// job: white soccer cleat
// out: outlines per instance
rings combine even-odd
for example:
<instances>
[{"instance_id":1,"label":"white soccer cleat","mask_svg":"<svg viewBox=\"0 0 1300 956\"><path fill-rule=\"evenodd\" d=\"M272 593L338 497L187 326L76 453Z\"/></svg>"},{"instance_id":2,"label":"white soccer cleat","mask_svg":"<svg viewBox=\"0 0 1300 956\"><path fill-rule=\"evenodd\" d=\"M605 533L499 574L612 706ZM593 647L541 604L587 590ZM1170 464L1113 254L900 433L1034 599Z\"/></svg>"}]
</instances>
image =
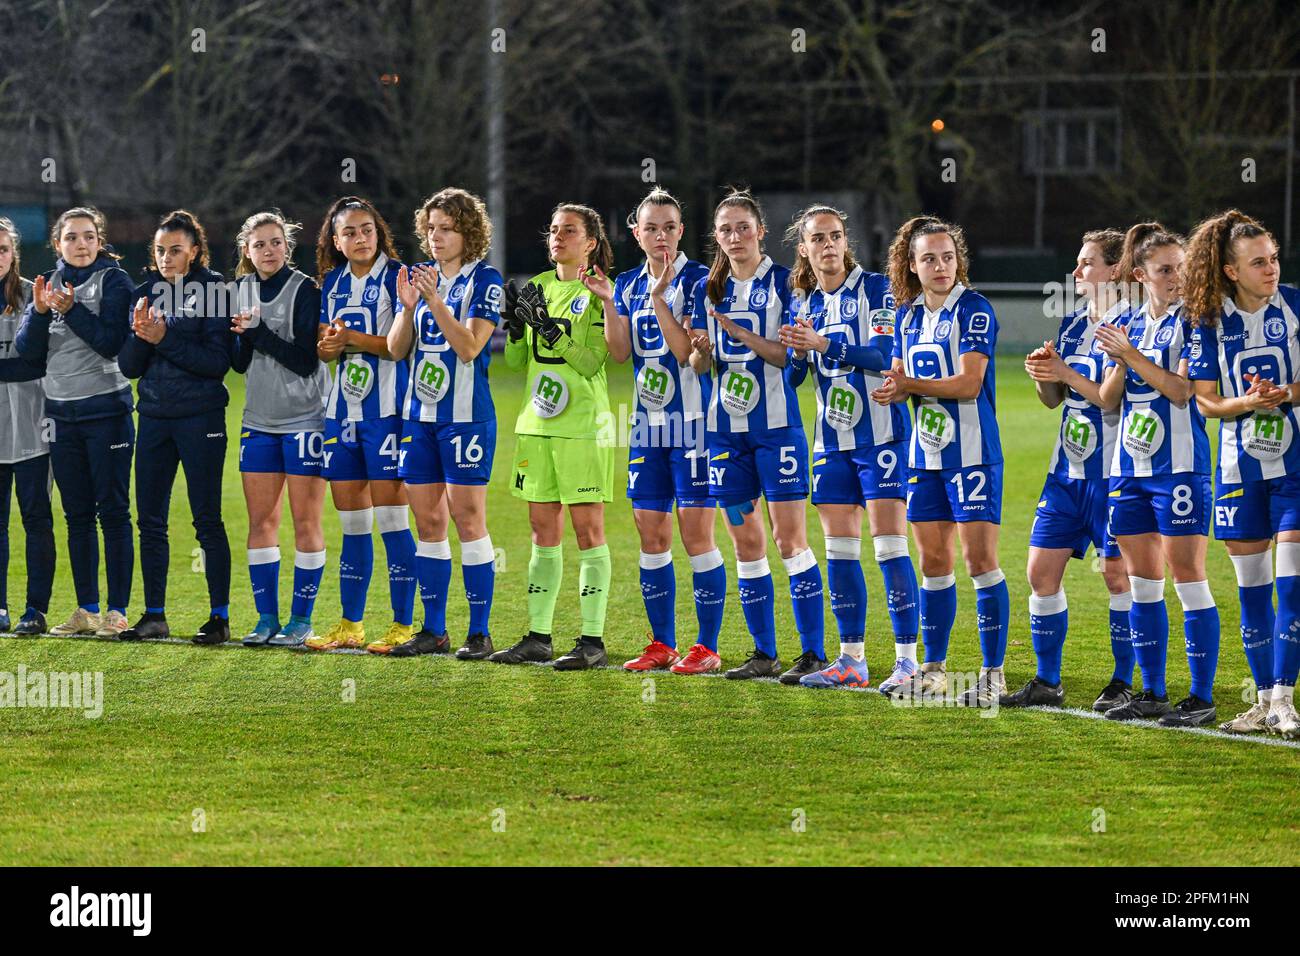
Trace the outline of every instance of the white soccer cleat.
<instances>
[{"instance_id":1,"label":"white soccer cleat","mask_svg":"<svg viewBox=\"0 0 1300 956\"><path fill-rule=\"evenodd\" d=\"M93 635L102 625L102 620L99 614L78 607L65 623L54 625L50 630L50 634L58 636L79 635Z\"/></svg>"},{"instance_id":2,"label":"white soccer cleat","mask_svg":"<svg viewBox=\"0 0 1300 956\"><path fill-rule=\"evenodd\" d=\"M1006 687L1003 668L999 667L981 668L975 686L967 690L957 701L960 706L970 707L991 708L997 705L1001 696L1006 693Z\"/></svg>"},{"instance_id":3,"label":"white soccer cleat","mask_svg":"<svg viewBox=\"0 0 1300 956\"><path fill-rule=\"evenodd\" d=\"M1260 697L1253 706L1245 712L1237 714L1234 718L1220 724L1220 730L1230 733L1242 734L1264 732L1266 728L1266 722L1271 710L1271 703L1267 697Z\"/></svg>"},{"instance_id":4,"label":"white soccer cleat","mask_svg":"<svg viewBox=\"0 0 1300 956\"><path fill-rule=\"evenodd\" d=\"M1269 732L1278 734L1287 739L1300 739L1300 716L1296 712L1293 700L1289 697L1282 697L1273 700L1266 722L1266 728Z\"/></svg>"}]
</instances>

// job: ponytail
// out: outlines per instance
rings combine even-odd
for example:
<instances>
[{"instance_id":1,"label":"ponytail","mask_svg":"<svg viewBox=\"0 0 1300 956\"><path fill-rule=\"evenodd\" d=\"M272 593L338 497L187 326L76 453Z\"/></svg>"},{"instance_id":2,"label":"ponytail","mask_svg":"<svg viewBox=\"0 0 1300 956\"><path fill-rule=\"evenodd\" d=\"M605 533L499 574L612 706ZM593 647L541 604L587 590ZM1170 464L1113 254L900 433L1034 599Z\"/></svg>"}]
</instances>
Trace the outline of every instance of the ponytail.
<instances>
[{"instance_id":1,"label":"ponytail","mask_svg":"<svg viewBox=\"0 0 1300 956\"><path fill-rule=\"evenodd\" d=\"M194 261L206 269L210 264L210 254L205 230L195 215L184 209L177 209L164 216L156 230L162 232L180 231L188 235L192 243L197 247L198 251Z\"/></svg>"},{"instance_id":2,"label":"ponytail","mask_svg":"<svg viewBox=\"0 0 1300 956\"><path fill-rule=\"evenodd\" d=\"M1212 326L1217 323L1224 298L1234 294L1234 285L1224 272L1224 266L1234 260L1232 246L1238 240L1272 235L1258 221L1236 209L1231 209L1203 221L1195 227L1188 243L1187 257L1184 266L1183 290L1186 312L1195 324Z\"/></svg>"},{"instance_id":3,"label":"ponytail","mask_svg":"<svg viewBox=\"0 0 1300 956\"><path fill-rule=\"evenodd\" d=\"M100 210L91 206L70 208L62 213L55 222L50 234L50 245L56 257L60 257L59 237L64 226L70 219L83 218L91 220L95 227L99 243L99 254L107 256L115 260L121 260L122 256L113 251L108 244L106 218Z\"/></svg>"},{"instance_id":4,"label":"ponytail","mask_svg":"<svg viewBox=\"0 0 1300 956\"><path fill-rule=\"evenodd\" d=\"M322 283L330 271L346 262L346 258L334 244L336 218L343 212L358 207L370 214L375 224L378 241L378 251L395 260L399 259L390 227L374 205L366 199L355 196L343 196L332 203L321 226L316 247L318 278Z\"/></svg>"},{"instance_id":5,"label":"ponytail","mask_svg":"<svg viewBox=\"0 0 1300 956\"><path fill-rule=\"evenodd\" d=\"M607 276L612 276L614 261L612 246L606 232L602 217L597 211L588 206L575 203L560 203L552 210L552 218L562 212L575 214L582 219L587 237L596 239L596 245L588 258L586 268L596 266Z\"/></svg>"}]
</instances>

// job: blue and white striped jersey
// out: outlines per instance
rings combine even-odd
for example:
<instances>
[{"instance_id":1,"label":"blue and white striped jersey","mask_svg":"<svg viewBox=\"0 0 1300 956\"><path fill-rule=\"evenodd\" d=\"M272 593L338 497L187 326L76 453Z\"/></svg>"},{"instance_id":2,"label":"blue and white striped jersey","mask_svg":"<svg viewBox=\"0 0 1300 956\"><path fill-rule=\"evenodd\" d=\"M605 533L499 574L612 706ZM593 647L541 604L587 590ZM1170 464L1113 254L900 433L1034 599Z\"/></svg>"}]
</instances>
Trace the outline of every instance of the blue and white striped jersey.
<instances>
[{"instance_id":1,"label":"blue and white striped jersey","mask_svg":"<svg viewBox=\"0 0 1300 956\"><path fill-rule=\"evenodd\" d=\"M381 359L373 354L349 350L341 356L328 399L326 417L335 420L369 420L400 415L399 404L407 389L409 369L407 362ZM359 279L353 275L349 263L338 266L326 275L322 288L322 325L340 318L348 328L370 335L386 336L391 327L397 302L396 280L401 264L381 252L366 277Z\"/></svg>"},{"instance_id":2,"label":"blue and white striped jersey","mask_svg":"<svg viewBox=\"0 0 1300 956\"><path fill-rule=\"evenodd\" d=\"M672 354L662 333L650 296L655 281L644 262L640 268L622 272L615 280L614 299L617 312L628 319L634 372L635 427L632 434L638 438L650 430L662 430L656 438L668 438L668 441L652 441L655 447L675 447L683 445L684 423L702 418L709 399L710 376L697 374L690 366L680 366ZM687 328L691 327L695 303L693 293L697 283L707 276L708 268L680 253L672 264L674 277L664 297L675 318Z\"/></svg>"},{"instance_id":3,"label":"blue and white striped jersey","mask_svg":"<svg viewBox=\"0 0 1300 956\"><path fill-rule=\"evenodd\" d=\"M709 308L726 315L738 326L776 343L780 326L791 321L795 304L789 281L789 270L764 255L754 276L741 282L729 277L722 302L712 303L707 296L707 276L696 283L692 328L707 330L713 348L716 376L708 406L706 431L721 433L760 433L768 430L802 425L795 388L786 381L783 368L767 363L744 343L728 335L708 313Z\"/></svg>"},{"instance_id":4,"label":"blue and white striped jersey","mask_svg":"<svg viewBox=\"0 0 1300 956\"><path fill-rule=\"evenodd\" d=\"M1189 375L1192 380L1216 381L1225 397L1241 397L1251 387L1245 376L1259 376L1283 387L1300 380L1300 290L1282 286L1259 312L1244 314L1231 299L1225 299L1217 326L1194 327L1189 352ZM1300 442L1296 442L1297 418L1294 405L1284 404L1275 409L1255 412L1220 421L1216 482L1233 484L1270 479L1300 472Z\"/></svg>"},{"instance_id":5,"label":"blue and white striped jersey","mask_svg":"<svg viewBox=\"0 0 1300 956\"><path fill-rule=\"evenodd\" d=\"M1049 465L1049 473L1061 479L1108 479L1120 416L1119 410L1106 412L1067 386L1060 427ZM1096 329L1103 322L1123 326L1127 323L1131 306L1127 301L1120 301L1099 320L1091 321L1086 306L1062 320L1055 342L1057 351L1066 365L1088 380L1100 384L1103 379L1107 358L1095 336Z\"/></svg>"},{"instance_id":6,"label":"blue and white striped jersey","mask_svg":"<svg viewBox=\"0 0 1300 956\"><path fill-rule=\"evenodd\" d=\"M996 412L995 366L993 360L998 328L993 308L984 296L958 282L940 308L932 313L925 308L923 295L898 309L892 356L903 360L905 375L928 380L952 377L960 373L960 355L973 352L989 356L980 391L972 400L943 400L927 397L914 399L915 419L909 451L909 467L920 470L940 470L1001 463L1002 455Z\"/></svg>"},{"instance_id":7,"label":"blue and white striped jersey","mask_svg":"<svg viewBox=\"0 0 1300 956\"><path fill-rule=\"evenodd\" d=\"M490 347L485 346L471 363L462 362L451 348L426 302L421 296L413 312L414 329L410 375L403 405L403 417L407 420L442 423L478 422L495 420L495 410L489 386ZM500 273L481 259L465 264L455 276L439 276L439 294L458 321L465 325L475 317L499 325L504 285ZM397 305L399 321L411 321L399 301ZM424 263L436 267L436 262Z\"/></svg>"},{"instance_id":8,"label":"blue and white striped jersey","mask_svg":"<svg viewBox=\"0 0 1300 956\"><path fill-rule=\"evenodd\" d=\"M1180 408L1128 368L1122 404L1120 428L1111 469L1111 477L1147 477L1183 473L1210 474L1209 445L1203 417L1194 398ZM1183 318L1180 302L1159 318L1151 319L1149 302L1130 315L1127 330L1129 339L1140 352L1159 367L1177 373L1181 361L1190 357L1191 325ZM1114 360L1107 360L1107 368L1116 367Z\"/></svg>"}]
</instances>

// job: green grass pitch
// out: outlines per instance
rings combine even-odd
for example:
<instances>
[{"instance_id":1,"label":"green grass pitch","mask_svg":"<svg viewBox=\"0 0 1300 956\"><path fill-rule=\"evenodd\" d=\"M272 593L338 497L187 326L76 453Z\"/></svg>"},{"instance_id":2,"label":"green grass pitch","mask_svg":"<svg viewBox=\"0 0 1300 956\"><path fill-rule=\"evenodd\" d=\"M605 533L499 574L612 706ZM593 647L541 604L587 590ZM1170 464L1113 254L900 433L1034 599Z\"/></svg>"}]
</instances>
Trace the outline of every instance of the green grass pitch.
<instances>
[{"instance_id":1,"label":"green grass pitch","mask_svg":"<svg viewBox=\"0 0 1300 956\"><path fill-rule=\"evenodd\" d=\"M662 674L646 679L613 669L575 674L424 658L411 659L48 639L0 639L0 671L101 671L105 709L97 720L67 709L0 709L0 863L7 864L1101 864L1250 865L1292 863L1300 846L1290 787L1300 755L1292 748L1088 720L1062 713L895 708L875 693L828 692ZM1017 358L999 361L999 411L1006 462L1001 560L1013 595L1007 678L1016 687L1033 673L1023 572L1029 526L1058 419L1037 403ZM503 647L526 629L527 518L507 487L521 382L498 361L492 379L502 424L488 509L491 535L505 557L493 611L494 638ZM1072 616L1064 672L1070 708L1086 708L1110 676L1106 591L1090 560L1073 562L1066 581ZM637 540L627 501L618 497L606 512L614 569L607 638L612 664L634 655L646 641L637 574ZM1240 710L1248 675L1238 636L1235 579L1221 545L1210 543L1210 580L1222 612L1224 646L1215 695L1223 717ZM182 487L173 496L169 619L180 632L206 618L204 578L192 569L194 541ZM240 634L255 621L243 558L246 520L232 439L226 474L226 519L234 557L233 625ZM868 661L877 680L893 661L878 571L869 565ZM978 668L972 586L959 568L960 608L949 663L954 672ZM723 659L734 664L748 651L725 531L718 525L731 588L722 640ZM569 534L556 644L567 648L578 627L576 545ZM326 534L330 557L315 619L319 629L337 617L338 523L327 503ZM59 560L51 623L73 609L64 530L57 518ZM1171 694L1187 691L1178 606L1171 586ZM778 570L776 607L783 660L798 652L782 571ZM377 634L389 619L379 540L367 624ZM694 632L688 566L678 547L678 621L684 644ZM21 528L15 508L11 523L10 607L22 612ZM453 640L464 636L466 608L456 568L449 609ZM286 514L281 606L287 608L292 533ZM243 380L231 375L230 434L237 435ZM614 402L629 401L630 375L621 368L610 373ZM809 534L816 554L823 555L820 527L809 507ZM812 423L813 392L804 386L805 422ZM138 567L130 616L142 605ZM828 649L835 649L834 621L827 612Z\"/></svg>"}]
</instances>

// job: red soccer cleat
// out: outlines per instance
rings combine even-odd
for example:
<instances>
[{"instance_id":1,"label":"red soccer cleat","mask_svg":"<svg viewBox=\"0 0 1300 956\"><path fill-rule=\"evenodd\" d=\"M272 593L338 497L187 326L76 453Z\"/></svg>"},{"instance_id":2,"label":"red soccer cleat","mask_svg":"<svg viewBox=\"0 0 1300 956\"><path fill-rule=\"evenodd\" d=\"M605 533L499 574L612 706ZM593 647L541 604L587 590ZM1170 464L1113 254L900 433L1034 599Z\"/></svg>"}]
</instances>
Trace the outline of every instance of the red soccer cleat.
<instances>
[{"instance_id":1,"label":"red soccer cleat","mask_svg":"<svg viewBox=\"0 0 1300 956\"><path fill-rule=\"evenodd\" d=\"M702 674L720 670L722 663L720 656L703 645L697 643L690 650L686 656L670 668L673 673L684 674Z\"/></svg>"},{"instance_id":2,"label":"red soccer cleat","mask_svg":"<svg viewBox=\"0 0 1300 956\"><path fill-rule=\"evenodd\" d=\"M638 658L625 662L623 668L632 671L640 671L667 668L677 663L680 659L680 654L673 648L657 640L652 639Z\"/></svg>"}]
</instances>

